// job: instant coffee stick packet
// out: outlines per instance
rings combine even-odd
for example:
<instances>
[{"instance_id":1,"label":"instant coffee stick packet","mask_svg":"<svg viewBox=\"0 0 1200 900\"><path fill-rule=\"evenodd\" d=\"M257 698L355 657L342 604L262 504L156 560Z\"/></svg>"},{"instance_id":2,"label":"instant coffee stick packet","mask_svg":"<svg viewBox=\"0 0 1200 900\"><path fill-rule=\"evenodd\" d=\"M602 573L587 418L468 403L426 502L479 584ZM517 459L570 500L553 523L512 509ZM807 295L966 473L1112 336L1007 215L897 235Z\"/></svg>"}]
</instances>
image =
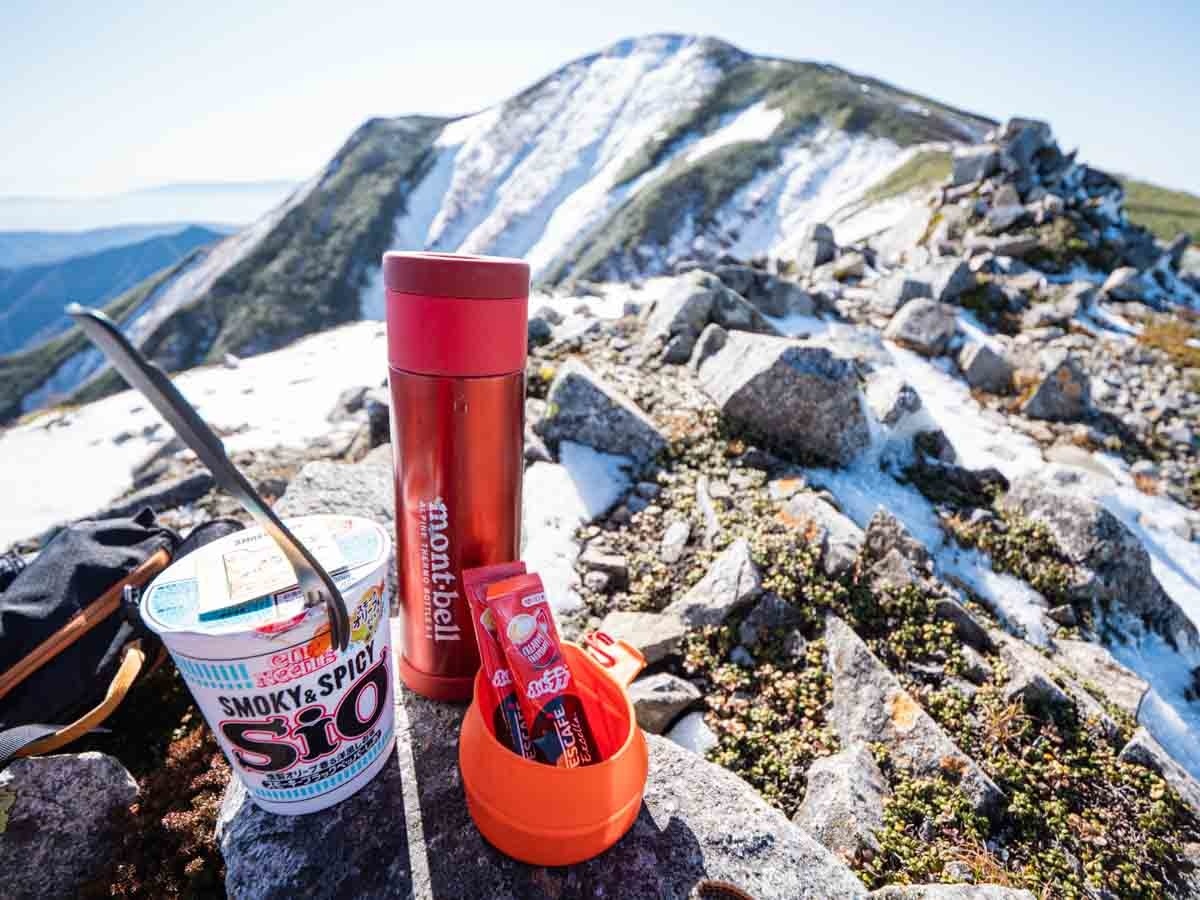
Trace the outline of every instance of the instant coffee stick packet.
<instances>
[{"instance_id":1,"label":"instant coffee stick packet","mask_svg":"<svg viewBox=\"0 0 1200 900\"><path fill-rule=\"evenodd\" d=\"M486 601L496 622L499 641L504 650L538 761L570 769L601 762L600 752L581 699L573 690L572 672L562 650L557 631L541 580L535 573L515 577L487 586Z\"/></svg>"},{"instance_id":2,"label":"instant coffee stick packet","mask_svg":"<svg viewBox=\"0 0 1200 900\"><path fill-rule=\"evenodd\" d=\"M493 727L497 738L515 752L529 759L535 759L535 755L517 697L505 655L498 639L495 620L486 600L486 592L489 584L524 574L526 570L525 564L519 561L463 570L462 577L486 682L488 696L479 698L493 713Z\"/></svg>"}]
</instances>

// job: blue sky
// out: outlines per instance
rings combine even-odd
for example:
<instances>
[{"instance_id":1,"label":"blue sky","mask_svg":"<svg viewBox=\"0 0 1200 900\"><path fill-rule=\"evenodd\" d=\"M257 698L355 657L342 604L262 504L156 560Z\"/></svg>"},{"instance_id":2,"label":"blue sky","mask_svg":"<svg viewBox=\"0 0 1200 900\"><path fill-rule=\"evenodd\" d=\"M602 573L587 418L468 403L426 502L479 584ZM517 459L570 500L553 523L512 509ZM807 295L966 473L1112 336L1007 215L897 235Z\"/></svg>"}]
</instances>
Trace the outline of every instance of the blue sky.
<instances>
[{"instance_id":1,"label":"blue sky","mask_svg":"<svg viewBox=\"0 0 1200 900\"><path fill-rule=\"evenodd\" d=\"M354 2L228 3L32 3L8 0L0 5L0 144L4 149L0 194L99 194L176 181L301 178L315 171L361 121L372 115L467 112L497 102L565 62L626 36L662 31L712 34L756 53L830 62L996 118L1022 114L1049 119L1065 147L1079 146L1083 160L1200 193L1200 2L1189 0L1151 4L902 2L876 3L704 0L675 4L638 0L534 2L527 0L359 4Z\"/></svg>"}]
</instances>

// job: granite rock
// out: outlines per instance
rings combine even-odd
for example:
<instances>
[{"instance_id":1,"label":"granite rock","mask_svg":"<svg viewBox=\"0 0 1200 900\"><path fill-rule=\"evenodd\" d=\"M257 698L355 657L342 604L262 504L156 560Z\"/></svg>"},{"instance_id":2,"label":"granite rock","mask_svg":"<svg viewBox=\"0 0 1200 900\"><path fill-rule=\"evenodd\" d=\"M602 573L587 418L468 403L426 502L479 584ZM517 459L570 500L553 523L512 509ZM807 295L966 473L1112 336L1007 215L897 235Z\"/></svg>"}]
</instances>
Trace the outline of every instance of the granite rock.
<instances>
[{"instance_id":1,"label":"granite rock","mask_svg":"<svg viewBox=\"0 0 1200 900\"><path fill-rule=\"evenodd\" d=\"M729 546L713 563L701 581L663 610L664 615L679 617L687 626L720 625L730 616L751 604L761 594L761 583L758 569L751 557L749 543L744 539L739 539Z\"/></svg>"},{"instance_id":2,"label":"granite rock","mask_svg":"<svg viewBox=\"0 0 1200 900\"><path fill-rule=\"evenodd\" d=\"M806 774L807 789L802 804L792 820L808 831L825 847L843 859L853 860L864 851L878 852L880 846L875 834L883 825L884 804L891 792L866 743L857 742L838 753L814 761Z\"/></svg>"},{"instance_id":3,"label":"granite rock","mask_svg":"<svg viewBox=\"0 0 1200 900\"><path fill-rule=\"evenodd\" d=\"M563 441L574 441L604 453L631 457L639 467L646 465L666 446L666 440L655 424L633 402L604 382L583 363L569 359L559 369L549 391L547 411L536 429L553 450Z\"/></svg>"},{"instance_id":4,"label":"granite rock","mask_svg":"<svg viewBox=\"0 0 1200 900\"><path fill-rule=\"evenodd\" d=\"M653 734L663 734L681 713L701 698L701 692L690 682L666 672L650 674L635 681L629 687L629 696L634 708L639 726Z\"/></svg>"},{"instance_id":5,"label":"granite rock","mask_svg":"<svg viewBox=\"0 0 1200 900\"><path fill-rule=\"evenodd\" d=\"M1005 797L999 788L973 760L960 750L951 738L901 685L898 680L844 621L832 615L827 618L825 635L833 695L828 721L845 745L858 741L885 744L895 765L916 775L927 776L943 773L958 778L961 788L976 811L990 815L998 811Z\"/></svg>"},{"instance_id":6,"label":"granite rock","mask_svg":"<svg viewBox=\"0 0 1200 900\"><path fill-rule=\"evenodd\" d=\"M7 806L6 821L0 829L0 866L3 872L4 895L11 898L74 897L87 882L103 873L112 858L121 826L119 816L137 799L138 787L130 773L113 757L95 752L14 759L0 774L0 804Z\"/></svg>"},{"instance_id":7,"label":"granite rock","mask_svg":"<svg viewBox=\"0 0 1200 900\"><path fill-rule=\"evenodd\" d=\"M722 347L699 364L699 378L702 389L717 403L727 421L763 438L767 444L784 451L810 455L839 464L849 463L870 441L869 429L854 364L821 346L731 331Z\"/></svg>"}]
</instances>

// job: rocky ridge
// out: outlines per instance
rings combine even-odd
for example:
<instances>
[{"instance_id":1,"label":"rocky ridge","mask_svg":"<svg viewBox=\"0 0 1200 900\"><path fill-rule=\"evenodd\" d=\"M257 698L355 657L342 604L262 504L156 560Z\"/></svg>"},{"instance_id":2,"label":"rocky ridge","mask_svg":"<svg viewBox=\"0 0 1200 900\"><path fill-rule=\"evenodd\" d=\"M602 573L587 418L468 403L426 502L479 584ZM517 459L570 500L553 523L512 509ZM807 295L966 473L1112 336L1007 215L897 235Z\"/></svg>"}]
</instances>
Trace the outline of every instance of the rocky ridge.
<instances>
[{"instance_id":1,"label":"rocky ridge","mask_svg":"<svg viewBox=\"0 0 1200 900\"><path fill-rule=\"evenodd\" d=\"M1175 442L1167 433L1195 420L1195 397L1177 348L1137 323L1186 318L1196 288L1165 251L1123 219L1118 185L1059 152L1044 125L1015 121L957 159L949 181L912 206L925 225L838 247L830 230L812 229L794 256L761 264L692 262L680 276L546 294L550 312L531 328L525 513L559 511L563 484L588 497L559 530L527 529L526 555L552 550L574 575L554 598L565 633L600 625L642 646L652 667L632 689L657 760L643 818L628 839L593 865L543 874L498 859L464 819L452 756L457 712L400 694L415 758L441 759L423 784L427 842L446 830L466 854L452 874L393 873L399 885L446 877L471 896L471 859L504 866L504 888L515 895L592 896L612 881L611 862L636 873L648 891L676 897L699 875L727 878L762 896L1021 897L1197 897L1200 788L1184 735L1167 729L1164 707L1192 728L1196 629L1186 613L1186 576L1197 545L1195 495L1185 477L1195 466L1196 442ZM390 517L384 398L369 399L373 385L357 389L334 414L348 424L338 442L271 465L269 452L249 457L292 513L338 506ZM348 842L307 833L257 811L231 786L220 826L230 893L317 891L317 869L348 860L363 879L385 878ZM1159 395L1176 399L1142 434L1126 423L1142 393L1123 404L1096 388L1104 370L1122 383L1155 366L1169 373ZM164 505L202 488L186 455L167 451L139 489L160 487ZM672 807L670 796L710 783L754 809L747 819L707 813L708 797ZM1141 300L1119 299L1103 284L1122 267L1137 267ZM338 807L345 835L378 832L362 805ZM187 522L217 511L210 491L164 514ZM266 845L286 861L262 887L249 877ZM405 810L401 772L369 788ZM683 820L702 840L681 850L669 822ZM415 845L387 848L401 868ZM687 864L654 872L662 852ZM661 313L697 302L703 315ZM686 361L676 339L683 333L693 344ZM298 470L308 453L328 458ZM832 402L805 402L815 389Z\"/></svg>"}]
</instances>

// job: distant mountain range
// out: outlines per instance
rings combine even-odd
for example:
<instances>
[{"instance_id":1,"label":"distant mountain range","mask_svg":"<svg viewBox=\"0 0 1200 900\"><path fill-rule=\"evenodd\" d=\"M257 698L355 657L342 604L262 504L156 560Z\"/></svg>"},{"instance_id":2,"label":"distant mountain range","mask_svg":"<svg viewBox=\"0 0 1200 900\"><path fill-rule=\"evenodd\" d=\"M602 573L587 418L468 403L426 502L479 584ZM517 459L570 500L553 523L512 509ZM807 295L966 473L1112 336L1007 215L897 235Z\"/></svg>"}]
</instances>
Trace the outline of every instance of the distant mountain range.
<instances>
[{"instance_id":1,"label":"distant mountain range","mask_svg":"<svg viewBox=\"0 0 1200 900\"><path fill-rule=\"evenodd\" d=\"M249 182L202 182L170 184L116 194L88 197L29 196L0 196L0 231L107 229L111 227L165 222L246 224L255 220L276 205L296 187L296 182L287 179Z\"/></svg>"},{"instance_id":2,"label":"distant mountain range","mask_svg":"<svg viewBox=\"0 0 1200 900\"><path fill-rule=\"evenodd\" d=\"M191 225L199 225L210 231L224 235L238 230L237 226L186 222L179 222L124 226L76 231L0 231L0 269L11 269L42 265L132 244L160 235L176 234Z\"/></svg>"},{"instance_id":3,"label":"distant mountain range","mask_svg":"<svg viewBox=\"0 0 1200 900\"><path fill-rule=\"evenodd\" d=\"M68 302L102 305L157 272L174 264L197 248L222 238L223 233L197 226L188 226L174 233L162 234L129 244L55 262L13 269L0 269L0 354L11 353L33 343L45 340L70 326L62 311Z\"/></svg>"},{"instance_id":4,"label":"distant mountain range","mask_svg":"<svg viewBox=\"0 0 1200 900\"><path fill-rule=\"evenodd\" d=\"M381 253L391 247L523 256L540 282L636 278L668 271L679 261L791 255L808 224L829 222L843 243L857 240L893 226L911 205L903 198L945 177L952 146L982 140L994 121L831 65L754 56L718 39L655 34L621 42L562 67L511 99L475 115L453 119L417 116L370 120L356 130L323 170L246 228L111 302L131 338L168 370L281 347L306 334L358 318L382 316ZM0 420L65 397L89 398L120 386L97 357L68 332L50 344L0 361Z\"/></svg>"}]
</instances>

